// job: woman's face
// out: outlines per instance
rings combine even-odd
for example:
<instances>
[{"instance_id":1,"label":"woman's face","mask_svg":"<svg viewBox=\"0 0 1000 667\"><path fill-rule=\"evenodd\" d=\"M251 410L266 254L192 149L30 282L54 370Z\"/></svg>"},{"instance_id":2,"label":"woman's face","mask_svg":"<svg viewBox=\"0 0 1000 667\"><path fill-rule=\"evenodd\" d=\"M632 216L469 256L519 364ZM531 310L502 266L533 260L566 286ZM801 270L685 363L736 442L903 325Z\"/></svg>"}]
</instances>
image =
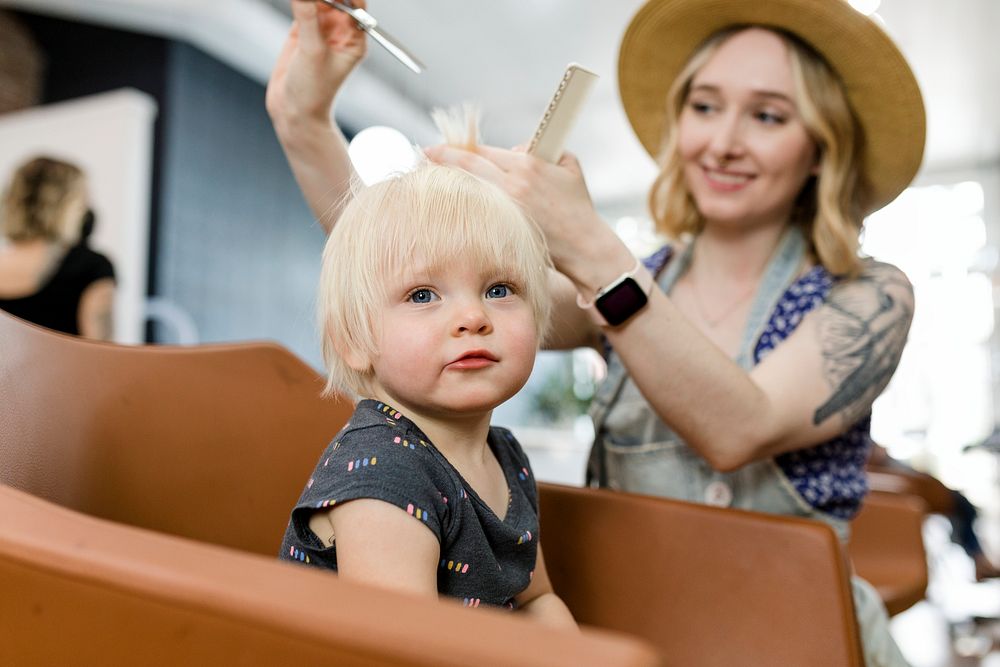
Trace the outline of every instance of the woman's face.
<instances>
[{"instance_id":1,"label":"woman's face","mask_svg":"<svg viewBox=\"0 0 1000 667\"><path fill-rule=\"evenodd\" d=\"M687 186L707 224L754 226L787 223L796 198L817 165L817 149L798 114L793 76L787 47L778 36L768 30L752 28L737 33L725 41L695 75L679 119L678 145Z\"/></svg>"}]
</instances>

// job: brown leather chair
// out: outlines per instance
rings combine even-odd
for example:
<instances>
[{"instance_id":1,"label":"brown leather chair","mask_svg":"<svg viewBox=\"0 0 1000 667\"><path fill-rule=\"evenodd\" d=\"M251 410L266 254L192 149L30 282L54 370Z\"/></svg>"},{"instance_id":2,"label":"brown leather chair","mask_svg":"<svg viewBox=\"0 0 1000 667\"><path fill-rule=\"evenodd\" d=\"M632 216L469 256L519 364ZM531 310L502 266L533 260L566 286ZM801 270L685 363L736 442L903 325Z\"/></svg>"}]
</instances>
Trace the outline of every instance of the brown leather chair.
<instances>
[{"instance_id":1,"label":"brown leather chair","mask_svg":"<svg viewBox=\"0 0 1000 667\"><path fill-rule=\"evenodd\" d=\"M846 560L834 532L824 524L803 519L712 507L665 499L609 491L540 484L541 527L547 567L553 585L580 623L627 632L651 642L675 665L765 665L863 665Z\"/></svg>"},{"instance_id":2,"label":"brown leather chair","mask_svg":"<svg viewBox=\"0 0 1000 667\"><path fill-rule=\"evenodd\" d=\"M954 511L955 503L951 492L945 485L935 478L927 474L899 467L872 465L867 466L868 483L871 490L875 491L916 496L922 499L926 505L926 510L931 513L944 514L949 514Z\"/></svg>"},{"instance_id":3,"label":"brown leather chair","mask_svg":"<svg viewBox=\"0 0 1000 667\"><path fill-rule=\"evenodd\" d=\"M0 395L12 397L0 403L0 458L12 464L0 470L0 481L95 517L274 557L290 510L322 449L347 416L351 405L318 399L321 378L293 356L275 345L234 345L193 348L131 348L90 342L46 332L0 313ZM832 532L818 524L607 493L545 486L542 491L542 522L549 568L559 591L582 623L634 633L675 654L667 657L679 664L716 664L725 657L739 664L793 664L802 655L816 656L809 664L860 664L847 581ZM800 546L816 558L790 567L786 555ZM772 617L771 606L776 607L788 628L760 621ZM454 636L474 637L463 628L454 627ZM798 607L803 594L809 595L810 609ZM142 572L141 561L125 568Z\"/></svg>"},{"instance_id":4,"label":"brown leather chair","mask_svg":"<svg viewBox=\"0 0 1000 667\"><path fill-rule=\"evenodd\" d=\"M879 491L871 491L866 498L861 510L852 523L848 551L856 572L874 586L882 598L890 615L898 614L925 598L928 579L927 559L923 543L922 528L927 507L921 498L910 494Z\"/></svg>"},{"instance_id":5,"label":"brown leather chair","mask_svg":"<svg viewBox=\"0 0 1000 667\"><path fill-rule=\"evenodd\" d=\"M187 348L115 345L55 334L0 312L0 482L96 517L275 557L291 510L322 450L351 414L351 402L321 399L322 380L314 370L276 344L213 345Z\"/></svg>"},{"instance_id":6,"label":"brown leather chair","mask_svg":"<svg viewBox=\"0 0 1000 667\"><path fill-rule=\"evenodd\" d=\"M617 665L644 667L662 664L654 651L637 640L590 630L581 634L552 628L499 611L465 609L456 602L442 604L345 582L323 572L266 558L90 517L0 484L0 665L335 665L339 666L524 665L538 666Z\"/></svg>"},{"instance_id":7,"label":"brown leather chair","mask_svg":"<svg viewBox=\"0 0 1000 667\"><path fill-rule=\"evenodd\" d=\"M582 635L553 630L497 611L465 609L350 584L326 573L275 560L289 512L323 447L351 413L351 404L319 399L320 377L277 344L250 344L186 348L128 347L92 342L47 331L0 312L0 558L0 664L273 664L424 665L451 664L656 665L661 657L641 641L587 629Z\"/></svg>"}]
</instances>

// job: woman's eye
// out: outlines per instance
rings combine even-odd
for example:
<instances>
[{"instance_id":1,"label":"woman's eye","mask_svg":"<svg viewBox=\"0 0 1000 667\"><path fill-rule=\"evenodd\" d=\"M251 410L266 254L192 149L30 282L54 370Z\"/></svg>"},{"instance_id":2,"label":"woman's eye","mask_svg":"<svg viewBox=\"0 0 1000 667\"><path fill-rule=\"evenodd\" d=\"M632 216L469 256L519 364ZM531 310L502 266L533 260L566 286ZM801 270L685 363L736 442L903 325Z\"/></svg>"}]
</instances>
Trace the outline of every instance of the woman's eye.
<instances>
[{"instance_id":1,"label":"woman's eye","mask_svg":"<svg viewBox=\"0 0 1000 667\"><path fill-rule=\"evenodd\" d=\"M706 102L696 101L691 101L689 104L690 108L697 114L706 114L711 112L714 108L712 104Z\"/></svg>"},{"instance_id":2,"label":"woman's eye","mask_svg":"<svg viewBox=\"0 0 1000 667\"><path fill-rule=\"evenodd\" d=\"M431 302L437 298L437 295L430 289L423 288L415 290L408 295L408 300L414 303L422 304Z\"/></svg>"},{"instance_id":3,"label":"woman's eye","mask_svg":"<svg viewBox=\"0 0 1000 667\"><path fill-rule=\"evenodd\" d=\"M498 284L490 287L486 293L487 298L503 298L509 295L510 291L509 286L505 284Z\"/></svg>"},{"instance_id":4,"label":"woman's eye","mask_svg":"<svg viewBox=\"0 0 1000 667\"><path fill-rule=\"evenodd\" d=\"M786 119L783 115L765 111L760 111L756 113L756 118L763 123L779 125L784 123Z\"/></svg>"}]
</instances>

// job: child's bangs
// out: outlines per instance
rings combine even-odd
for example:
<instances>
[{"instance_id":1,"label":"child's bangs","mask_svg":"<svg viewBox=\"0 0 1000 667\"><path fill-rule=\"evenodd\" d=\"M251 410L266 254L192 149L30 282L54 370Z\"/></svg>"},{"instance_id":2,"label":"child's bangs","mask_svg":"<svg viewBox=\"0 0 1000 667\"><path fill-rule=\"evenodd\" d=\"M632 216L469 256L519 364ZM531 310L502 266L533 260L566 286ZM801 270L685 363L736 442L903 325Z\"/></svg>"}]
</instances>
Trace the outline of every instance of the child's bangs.
<instances>
[{"instance_id":1,"label":"child's bangs","mask_svg":"<svg viewBox=\"0 0 1000 667\"><path fill-rule=\"evenodd\" d=\"M395 234L383 229L385 241L379 263L383 270L397 271L407 263L418 262L427 270L432 270L462 261L470 262L508 280L523 284L544 262L544 255L539 252L539 240L531 237L531 231L515 204L473 177L455 170L435 170L439 178L422 192L422 196L397 199L380 214L384 227L396 227Z\"/></svg>"}]
</instances>

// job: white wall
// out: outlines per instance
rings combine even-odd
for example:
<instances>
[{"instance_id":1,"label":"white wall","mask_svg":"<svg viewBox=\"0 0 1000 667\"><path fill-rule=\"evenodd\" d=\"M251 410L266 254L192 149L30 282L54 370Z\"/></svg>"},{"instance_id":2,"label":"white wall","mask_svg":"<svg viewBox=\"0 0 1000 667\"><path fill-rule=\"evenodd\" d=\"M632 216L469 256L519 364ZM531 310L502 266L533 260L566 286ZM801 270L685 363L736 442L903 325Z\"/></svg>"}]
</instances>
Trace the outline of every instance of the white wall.
<instances>
[{"instance_id":1,"label":"white wall","mask_svg":"<svg viewBox=\"0 0 1000 667\"><path fill-rule=\"evenodd\" d=\"M0 116L0 180L5 184L17 166L41 152L76 163L88 174L92 207L97 217L97 224L90 242L93 248L109 257L114 264L118 283L115 306L115 341L123 343L138 343L143 341L144 311L147 277L151 170L152 166L153 125L157 110L154 100L146 94L129 88Z\"/></svg>"}]
</instances>

